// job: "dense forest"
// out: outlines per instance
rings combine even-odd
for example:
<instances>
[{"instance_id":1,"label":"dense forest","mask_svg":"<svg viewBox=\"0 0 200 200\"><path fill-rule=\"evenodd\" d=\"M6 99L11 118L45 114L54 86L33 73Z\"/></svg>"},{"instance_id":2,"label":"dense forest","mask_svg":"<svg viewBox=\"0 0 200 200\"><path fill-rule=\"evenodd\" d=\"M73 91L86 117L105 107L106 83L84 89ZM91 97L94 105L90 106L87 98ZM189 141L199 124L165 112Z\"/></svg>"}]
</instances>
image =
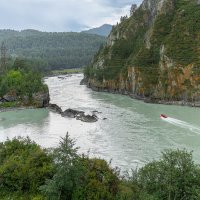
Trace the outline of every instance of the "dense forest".
<instances>
[{"instance_id":1,"label":"dense forest","mask_svg":"<svg viewBox=\"0 0 200 200\"><path fill-rule=\"evenodd\" d=\"M70 68L76 68L84 66L88 64L93 56L97 51L101 45L105 42L105 37L101 36L83 33L65 32L61 33L53 32L42 32L34 30L15 31L13 30L0 30L0 43L4 42L6 47L6 53L8 58L8 62L18 57L28 60L28 62L36 68L47 70L61 69Z\"/></svg>"},{"instance_id":2,"label":"dense forest","mask_svg":"<svg viewBox=\"0 0 200 200\"><path fill-rule=\"evenodd\" d=\"M200 198L200 169L199 165L195 164L192 159L192 154L183 150L167 150L163 152L160 160L150 162L138 170L134 170L130 173L123 176L118 168L113 168L104 160L96 158L91 158L86 155L80 155L74 141L67 134L66 137L62 138L58 147L53 150L43 149L28 138L16 138L0 144L0 198L4 200L8 199L35 200L131 200L135 199L140 200L194 200Z\"/></svg>"}]
</instances>

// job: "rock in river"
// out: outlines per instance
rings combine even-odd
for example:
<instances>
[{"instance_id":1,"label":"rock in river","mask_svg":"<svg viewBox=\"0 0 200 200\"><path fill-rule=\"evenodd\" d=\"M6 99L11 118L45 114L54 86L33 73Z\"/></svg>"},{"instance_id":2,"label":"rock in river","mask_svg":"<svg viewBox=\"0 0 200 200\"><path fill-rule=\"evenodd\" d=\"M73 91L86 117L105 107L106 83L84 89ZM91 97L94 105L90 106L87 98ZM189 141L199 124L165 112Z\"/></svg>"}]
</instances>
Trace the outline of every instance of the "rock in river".
<instances>
[{"instance_id":1,"label":"rock in river","mask_svg":"<svg viewBox=\"0 0 200 200\"><path fill-rule=\"evenodd\" d=\"M62 116L66 117L65 116L72 118L76 118L78 116L84 115L84 112L83 111L79 111L71 109L69 109L65 110L62 114Z\"/></svg>"},{"instance_id":2,"label":"rock in river","mask_svg":"<svg viewBox=\"0 0 200 200\"><path fill-rule=\"evenodd\" d=\"M84 122L94 122L98 121L98 119L96 115L86 115L85 114L81 115L82 116L75 118Z\"/></svg>"},{"instance_id":3,"label":"rock in river","mask_svg":"<svg viewBox=\"0 0 200 200\"><path fill-rule=\"evenodd\" d=\"M56 104L49 104L48 108L60 114L62 114L62 109Z\"/></svg>"}]
</instances>

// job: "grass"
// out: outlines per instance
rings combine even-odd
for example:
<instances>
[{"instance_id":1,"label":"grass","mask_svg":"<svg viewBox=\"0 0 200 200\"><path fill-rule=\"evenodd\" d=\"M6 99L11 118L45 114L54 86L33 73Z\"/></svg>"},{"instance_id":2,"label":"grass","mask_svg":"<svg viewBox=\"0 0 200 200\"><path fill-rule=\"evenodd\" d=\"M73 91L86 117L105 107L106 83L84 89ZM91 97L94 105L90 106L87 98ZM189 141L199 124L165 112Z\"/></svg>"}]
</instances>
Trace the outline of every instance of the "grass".
<instances>
[{"instance_id":1,"label":"grass","mask_svg":"<svg viewBox=\"0 0 200 200\"><path fill-rule=\"evenodd\" d=\"M19 103L17 102L5 102L0 104L0 108L6 108L19 107Z\"/></svg>"},{"instance_id":2,"label":"grass","mask_svg":"<svg viewBox=\"0 0 200 200\"><path fill-rule=\"evenodd\" d=\"M74 68L72 69L68 69L58 70L54 70L50 72L54 75L68 74L79 73L83 73L83 68Z\"/></svg>"}]
</instances>

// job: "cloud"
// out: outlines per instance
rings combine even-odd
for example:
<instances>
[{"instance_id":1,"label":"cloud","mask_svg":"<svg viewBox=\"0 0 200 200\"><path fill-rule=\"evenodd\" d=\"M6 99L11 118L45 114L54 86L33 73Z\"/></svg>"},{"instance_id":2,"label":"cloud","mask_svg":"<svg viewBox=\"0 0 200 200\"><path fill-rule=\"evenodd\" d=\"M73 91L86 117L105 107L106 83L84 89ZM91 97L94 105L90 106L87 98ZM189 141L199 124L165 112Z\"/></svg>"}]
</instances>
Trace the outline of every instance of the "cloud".
<instances>
[{"instance_id":1,"label":"cloud","mask_svg":"<svg viewBox=\"0 0 200 200\"><path fill-rule=\"evenodd\" d=\"M131 4L135 3L140 4L142 0L78 0L29 0L1 0L0 9L0 29L17 29L15 30L30 29L28 28L35 29L45 31L79 31L85 29L89 27L96 27L106 23L114 24L118 21L120 17L128 13Z\"/></svg>"}]
</instances>

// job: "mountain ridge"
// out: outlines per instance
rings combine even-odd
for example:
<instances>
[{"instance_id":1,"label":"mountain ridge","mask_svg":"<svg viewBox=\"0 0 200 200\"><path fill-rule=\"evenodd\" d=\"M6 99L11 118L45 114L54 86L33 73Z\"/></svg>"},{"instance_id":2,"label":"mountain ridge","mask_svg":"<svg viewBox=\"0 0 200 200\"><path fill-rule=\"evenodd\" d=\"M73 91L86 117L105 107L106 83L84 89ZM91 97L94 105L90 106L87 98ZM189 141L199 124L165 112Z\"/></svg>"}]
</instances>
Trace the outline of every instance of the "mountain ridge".
<instances>
[{"instance_id":1,"label":"mountain ridge","mask_svg":"<svg viewBox=\"0 0 200 200\"><path fill-rule=\"evenodd\" d=\"M0 43L4 42L7 50L6 54L9 59L14 59L18 57L25 59L30 60L31 64L34 61L36 66L42 70L44 69L47 70L61 69L78 67L82 67L88 64L100 46L105 43L105 37L90 34L73 32L43 32L35 30L30 29L19 31L11 30L0 30Z\"/></svg>"},{"instance_id":2,"label":"mountain ridge","mask_svg":"<svg viewBox=\"0 0 200 200\"><path fill-rule=\"evenodd\" d=\"M88 81L88 85L99 90L113 91L121 93L131 94L140 98L149 99L161 102L166 101L200 102L200 37L200 6L198 0L165 0L161 1L157 0L144 0L140 7L135 11L131 17L122 19L118 25L114 26L105 46L101 48L94 58L91 64L85 71L85 77Z\"/></svg>"},{"instance_id":3,"label":"mountain ridge","mask_svg":"<svg viewBox=\"0 0 200 200\"><path fill-rule=\"evenodd\" d=\"M112 29L112 25L108 24L103 24L102 26L94 28L84 31L81 32L83 33L94 34L107 37L110 33Z\"/></svg>"}]
</instances>

